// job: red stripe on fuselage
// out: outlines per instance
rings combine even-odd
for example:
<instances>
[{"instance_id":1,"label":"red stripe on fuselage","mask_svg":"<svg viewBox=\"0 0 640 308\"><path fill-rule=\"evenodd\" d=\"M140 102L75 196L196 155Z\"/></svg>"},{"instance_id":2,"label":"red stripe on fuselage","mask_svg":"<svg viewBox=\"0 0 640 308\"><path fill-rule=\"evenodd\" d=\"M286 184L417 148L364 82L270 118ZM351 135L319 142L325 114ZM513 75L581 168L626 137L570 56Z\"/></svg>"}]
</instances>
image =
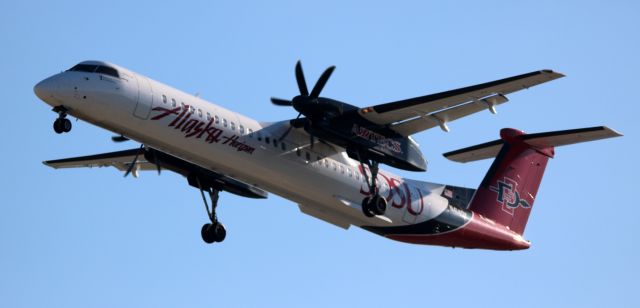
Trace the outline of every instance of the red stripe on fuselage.
<instances>
[{"instance_id":1,"label":"red stripe on fuselage","mask_svg":"<svg viewBox=\"0 0 640 308\"><path fill-rule=\"evenodd\" d=\"M396 234L398 235L389 234L385 236L391 239L403 242L418 244L433 245L453 247L472 248L499 250L520 250L529 248L530 244L519 235L503 226L498 224L492 223L476 214L474 214L469 222L463 226L455 230L449 232L437 234Z\"/></svg>"}]
</instances>

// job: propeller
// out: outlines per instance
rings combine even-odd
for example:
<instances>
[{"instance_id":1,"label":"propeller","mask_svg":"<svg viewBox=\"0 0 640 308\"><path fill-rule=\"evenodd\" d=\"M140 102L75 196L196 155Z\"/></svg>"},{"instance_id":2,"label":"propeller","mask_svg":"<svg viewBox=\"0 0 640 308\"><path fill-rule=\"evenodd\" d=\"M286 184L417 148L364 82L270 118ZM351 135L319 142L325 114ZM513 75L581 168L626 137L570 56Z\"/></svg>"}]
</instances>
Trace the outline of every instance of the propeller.
<instances>
[{"instance_id":1,"label":"propeller","mask_svg":"<svg viewBox=\"0 0 640 308\"><path fill-rule=\"evenodd\" d=\"M136 165L137 161L141 151L138 151L134 157L133 161L132 161L124 175L124 177L127 177L133 170ZM144 148L144 144L141 144L140 150L143 150Z\"/></svg>"},{"instance_id":2,"label":"propeller","mask_svg":"<svg viewBox=\"0 0 640 308\"><path fill-rule=\"evenodd\" d=\"M301 115L305 116L310 127L313 119L318 113L323 111L318 109L318 99L322 90L335 69L335 66L328 67L321 75L310 93L309 93L301 63L301 61L297 61L295 68L295 75L300 95L294 97L293 99L289 100L271 97L271 101L274 105L281 106L292 106L298 113L297 117L291 121L291 125L283 134L279 139L280 140L284 139L289 134L293 127L293 122L298 122ZM309 130L311 146L313 148L314 137Z\"/></svg>"},{"instance_id":3,"label":"propeller","mask_svg":"<svg viewBox=\"0 0 640 308\"><path fill-rule=\"evenodd\" d=\"M301 115L301 113L299 113L297 117L293 120L291 121L289 127L278 140L279 141L281 142L290 132L293 128L294 126L292 122L296 121L297 122Z\"/></svg>"},{"instance_id":4,"label":"propeller","mask_svg":"<svg viewBox=\"0 0 640 308\"><path fill-rule=\"evenodd\" d=\"M141 144L140 148L140 152L139 150L134 157L133 161L132 161L124 175L124 177L126 177L131 173L132 173L135 167L138 160L138 158L140 154L144 148L144 144ZM156 150L152 149L149 149L149 151L153 157L153 160L157 170L159 176L160 174L161 176L161 169L162 169L158 159ZM134 177L138 177L137 176L134 172Z\"/></svg>"},{"instance_id":5,"label":"propeller","mask_svg":"<svg viewBox=\"0 0 640 308\"><path fill-rule=\"evenodd\" d=\"M130 139L126 137L125 138L122 134L118 136L112 136L111 138L113 142L122 142L129 141ZM134 158L133 162L131 164L125 174L125 177L132 172L135 165L137 161L139 153L134 157ZM158 174L159 176L161 173L161 167L159 163L156 155L156 151L152 151L152 155L153 155ZM144 148L144 145L141 145L141 149Z\"/></svg>"},{"instance_id":6,"label":"propeller","mask_svg":"<svg viewBox=\"0 0 640 308\"><path fill-rule=\"evenodd\" d=\"M161 175L161 168L157 155L157 151L153 149L151 149L151 152L153 156L154 163L155 163L158 175Z\"/></svg>"}]
</instances>

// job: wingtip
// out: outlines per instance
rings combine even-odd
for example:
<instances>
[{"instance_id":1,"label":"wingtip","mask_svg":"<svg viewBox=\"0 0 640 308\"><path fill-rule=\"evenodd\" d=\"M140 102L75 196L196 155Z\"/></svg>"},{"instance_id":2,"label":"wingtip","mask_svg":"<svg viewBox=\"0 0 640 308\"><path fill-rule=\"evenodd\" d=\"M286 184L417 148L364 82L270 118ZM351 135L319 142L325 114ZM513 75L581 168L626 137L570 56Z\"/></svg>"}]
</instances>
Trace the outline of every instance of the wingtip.
<instances>
[{"instance_id":1,"label":"wingtip","mask_svg":"<svg viewBox=\"0 0 640 308\"><path fill-rule=\"evenodd\" d=\"M611 132L613 138L614 137L618 137L625 136L622 133L614 129L610 128L606 126L602 126L605 127L603 128Z\"/></svg>"},{"instance_id":2,"label":"wingtip","mask_svg":"<svg viewBox=\"0 0 640 308\"><path fill-rule=\"evenodd\" d=\"M555 76L555 78L561 78L567 76L562 73L554 71L555 70L548 69L544 69L540 71L540 72L544 74L550 74Z\"/></svg>"}]
</instances>

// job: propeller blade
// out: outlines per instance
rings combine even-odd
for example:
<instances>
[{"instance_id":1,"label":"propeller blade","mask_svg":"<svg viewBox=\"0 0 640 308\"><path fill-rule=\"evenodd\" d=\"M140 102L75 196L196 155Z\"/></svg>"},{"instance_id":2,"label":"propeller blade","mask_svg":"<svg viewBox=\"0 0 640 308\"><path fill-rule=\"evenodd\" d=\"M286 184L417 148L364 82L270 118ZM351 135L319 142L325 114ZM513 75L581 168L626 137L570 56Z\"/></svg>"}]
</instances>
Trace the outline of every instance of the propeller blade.
<instances>
[{"instance_id":1,"label":"propeller blade","mask_svg":"<svg viewBox=\"0 0 640 308\"><path fill-rule=\"evenodd\" d=\"M292 101L283 99L276 98L272 97L271 100L272 104L280 106L292 106Z\"/></svg>"},{"instance_id":2,"label":"propeller blade","mask_svg":"<svg viewBox=\"0 0 640 308\"><path fill-rule=\"evenodd\" d=\"M120 136L112 136L111 138L113 142L124 142L130 140L122 135L118 135Z\"/></svg>"},{"instance_id":3,"label":"propeller blade","mask_svg":"<svg viewBox=\"0 0 640 308\"><path fill-rule=\"evenodd\" d=\"M157 152L156 150L152 150L154 161L157 169L158 175L161 175L161 167L159 161L157 157Z\"/></svg>"},{"instance_id":4,"label":"propeller blade","mask_svg":"<svg viewBox=\"0 0 640 308\"><path fill-rule=\"evenodd\" d=\"M325 70L316 83L310 95L310 97L315 98L319 97L320 93L326 84L326 83L335 69L335 66L331 66Z\"/></svg>"},{"instance_id":5,"label":"propeller blade","mask_svg":"<svg viewBox=\"0 0 640 308\"><path fill-rule=\"evenodd\" d=\"M124 177L127 177L132 171L135 166L139 156L140 152L140 150L134 157L133 161L132 162L129 166L129 167L124 175ZM141 150L144 148L144 144L142 144L140 148Z\"/></svg>"},{"instance_id":6,"label":"propeller blade","mask_svg":"<svg viewBox=\"0 0 640 308\"><path fill-rule=\"evenodd\" d=\"M279 139L280 142L288 135L293 128L294 127L291 123L289 127L283 134ZM296 117L294 121L298 120L300 118L301 114L300 112L297 117Z\"/></svg>"},{"instance_id":7,"label":"propeller blade","mask_svg":"<svg viewBox=\"0 0 640 308\"><path fill-rule=\"evenodd\" d=\"M309 94L304 75L301 64L301 61L298 61L295 68L295 72L297 84L300 91L300 95L304 96L308 96Z\"/></svg>"}]
</instances>

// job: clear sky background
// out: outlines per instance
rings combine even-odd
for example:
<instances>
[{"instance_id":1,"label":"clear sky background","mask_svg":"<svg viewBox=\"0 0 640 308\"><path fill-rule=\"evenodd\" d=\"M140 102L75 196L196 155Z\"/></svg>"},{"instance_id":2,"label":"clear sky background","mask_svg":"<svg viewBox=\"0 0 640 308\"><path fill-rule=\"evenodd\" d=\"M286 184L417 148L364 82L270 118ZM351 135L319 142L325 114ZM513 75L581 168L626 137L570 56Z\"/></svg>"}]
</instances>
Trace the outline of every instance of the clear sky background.
<instances>
[{"instance_id":1,"label":"clear sky background","mask_svg":"<svg viewBox=\"0 0 640 308\"><path fill-rule=\"evenodd\" d=\"M633 1L444 1L333 1L215 1L163 3L156 1L1 1L0 6L0 83L4 112L0 125L3 139L0 155L0 307L228 307L295 306L320 307L433 307L437 306L498 307L638 307L639 242L638 175L639 55L640 5ZM111 133L79 120L70 134L56 135L51 128L55 114L32 93L34 83L89 58L110 61L259 120L279 120L296 116L294 110L270 105L269 98L295 96L294 62L301 58L310 84L329 64L338 66L322 95L364 106L428 94L546 68L565 73L568 77L515 94L492 116L488 111L450 124L450 134L434 129L415 136L430 163L428 173L397 172L409 177L476 188L491 162L458 164L444 160L441 153L497 138L500 127L514 127L533 132L606 125L625 133L625 137L557 149L556 158L550 162L525 234L533 246L527 251L500 252L411 245L391 241L354 227L346 231L300 213L295 203L273 195L267 200L254 200L223 194L219 214L229 233L223 244L205 245L200 238L200 226L207 221L198 191L188 186L185 179L169 172L124 178L114 169L52 170L40 161L138 147L134 142L115 144L110 141Z\"/></svg>"}]
</instances>

